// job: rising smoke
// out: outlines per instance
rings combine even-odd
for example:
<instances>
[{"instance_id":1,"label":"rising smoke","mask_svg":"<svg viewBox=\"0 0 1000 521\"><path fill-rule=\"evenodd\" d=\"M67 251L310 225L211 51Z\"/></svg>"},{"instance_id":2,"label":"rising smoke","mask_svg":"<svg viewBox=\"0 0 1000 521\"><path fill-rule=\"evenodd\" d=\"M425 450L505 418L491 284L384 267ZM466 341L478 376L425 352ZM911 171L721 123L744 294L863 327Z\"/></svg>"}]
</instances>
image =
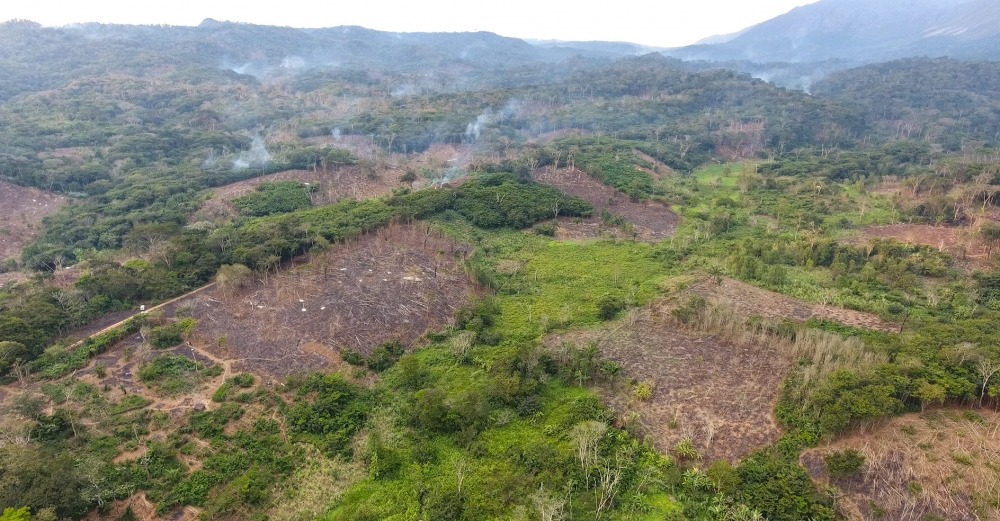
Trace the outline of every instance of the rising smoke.
<instances>
[{"instance_id":1,"label":"rising smoke","mask_svg":"<svg viewBox=\"0 0 1000 521\"><path fill-rule=\"evenodd\" d=\"M477 116L476 120L468 124L465 133L466 142L470 144L475 144L480 139L482 132L490 126L502 123L518 115L522 104L517 100L511 99L498 111L487 108L484 112Z\"/></svg>"},{"instance_id":2,"label":"rising smoke","mask_svg":"<svg viewBox=\"0 0 1000 521\"><path fill-rule=\"evenodd\" d=\"M248 168L265 168L270 162L272 157L267 149L263 139L259 136L255 136L250 149L246 151L240 152L232 162L232 166L234 170L242 170Z\"/></svg>"}]
</instances>

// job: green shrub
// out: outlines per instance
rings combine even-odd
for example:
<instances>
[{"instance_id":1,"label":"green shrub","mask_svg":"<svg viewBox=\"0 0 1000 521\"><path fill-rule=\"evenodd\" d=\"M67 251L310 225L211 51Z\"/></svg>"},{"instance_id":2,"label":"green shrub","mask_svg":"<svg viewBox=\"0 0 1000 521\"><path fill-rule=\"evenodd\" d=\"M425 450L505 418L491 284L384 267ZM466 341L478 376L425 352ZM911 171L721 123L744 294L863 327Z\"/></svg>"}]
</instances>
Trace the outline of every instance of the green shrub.
<instances>
[{"instance_id":1,"label":"green shrub","mask_svg":"<svg viewBox=\"0 0 1000 521\"><path fill-rule=\"evenodd\" d=\"M291 433L302 441L309 441L328 454L350 454L350 438L361 428L371 407L370 398L367 392L356 386L347 382L340 375L314 375L295 385L297 392L297 403L287 411L286 416L288 426Z\"/></svg>"},{"instance_id":2,"label":"green shrub","mask_svg":"<svg viewBox=\"0 0 1000 521\"><path fill-rule=\"evenodd\" d=\"M598 300L597 305L599 318L606 321L609 320L614 319L616 315L627 307L627 302L620 297L612 295L605 295Z\"/></svg>"},{"instance_id":3,"label":"green shrub","mask_svg":"<svg viewBox=\"0 0 1000 521\"><path fill-rule=\"evenodd\" d=\"M366 366L371 370L375 372L382 372L394 365L405 352L403 345L397 340L393 340L375 348L366 361Z\"/></svg>"},{"instance_id":4,"label":"green shrub","mask_svg":"<svg viewBox=\"0 0 1000 521\"><path fill-rule=\"evenodd\" d=\"M206 377L218 376L222 370L221 366L207 367L203 364L179 355L163 355L154 359L140 368L137 374L139 381L159 392L170 395L183 393L191 390Z\"/></svg>"},{"instance_id":5,"label":"green shrub","mask_svg":"<svg viewBox=\"0 0 1000 521\"><path fill-rule=\"evenodd\" d=\"M163 349L173 347L180 344L184 341L184 337L194 329L197 325L197 320L193 318L188 317L176 321L167 325L156 327L152 329L150 337L150 343L154 348Z\"/></svg>"},{"instance_id":6,"label":"green shrub","mask_svg":"<svg viewBox=\"0 0 1000 521\"><path fill-rule=\"evenodd\" d=\"M241 215L249 217L259 217L277 214L287 213L307 208L312 206L310 194L316 188L297 181L279 181L275 182L265 182L258 185L253 193L234 199L233 203Z\"/></svg>"},{"instance_id":7,"label":"green shrub","mask_svg":"<svg viewBox=\"0 0 1000 521\"><path fill-rule=\"evenodd\" d=\"M826 468L829 474L836 478L853 475L860 471L863 467L865 459L864 456L854 449L849 449L844 451L837 451L825 456L824 460Z\"/></svg>"},{"instance_id":8,"label":"green shrub","mask_svg":"<svg viewBox=\"0 0 1000 521\"><path fill-rule=\"evenodd\" d=\"M365 360L362 354L358 352L350 350L345 350L340 353L343 360L347 363L354 366L365 366Z\"/></svg>"}]
</instances>

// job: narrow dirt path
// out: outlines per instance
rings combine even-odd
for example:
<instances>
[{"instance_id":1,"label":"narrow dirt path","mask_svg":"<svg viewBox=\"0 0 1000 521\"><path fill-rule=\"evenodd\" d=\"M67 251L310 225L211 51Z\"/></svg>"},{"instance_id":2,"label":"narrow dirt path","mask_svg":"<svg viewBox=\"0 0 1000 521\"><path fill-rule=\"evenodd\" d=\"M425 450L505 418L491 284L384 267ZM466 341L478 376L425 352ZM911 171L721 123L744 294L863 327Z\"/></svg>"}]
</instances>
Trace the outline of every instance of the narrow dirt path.
<instances>
[{"instance_id":1,"label":"narrow dirt path","mask_svg":"<svg viewBox=\"0 0 1000 521\"><path fill-rule=\"evenodd\" d=\"M133 318L141 314L148 313L158 310L182 300L196 295L214 287L217 284L213 282L182 295L169 300L149 308L144 311L136 311L130 314L118 321L70 345L67 349L74 350L82 345L87 339L107 332L123 325Z\"/></svg>"}]
</instances>

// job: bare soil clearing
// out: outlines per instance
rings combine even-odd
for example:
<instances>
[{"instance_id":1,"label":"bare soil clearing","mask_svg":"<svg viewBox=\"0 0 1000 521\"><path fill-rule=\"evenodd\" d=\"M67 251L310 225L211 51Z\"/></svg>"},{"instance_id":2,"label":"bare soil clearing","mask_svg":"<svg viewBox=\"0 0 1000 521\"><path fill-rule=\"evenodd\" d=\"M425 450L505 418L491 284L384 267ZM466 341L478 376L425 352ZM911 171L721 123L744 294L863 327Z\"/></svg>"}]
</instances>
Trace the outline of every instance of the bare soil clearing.
<instances>
[{"instance_id":1,"label":"bare soil clearing","mask_svg":"<svg viewBox=\"0 0 1000 521\"><path fill-rule=\"evenodd\" d=\"M869 432L858 433L840 439L829 445L807 451L800 459L817 483L831 484L839 488L843 495L838 502L838 509L843 516L852 520L894 519L899 520L945 519L963 521L1000 520L1000 412L980 409L968 411L944 409L908 415L891 420ZM854 448L866 458L863 468L857 475L837 478L828 475L823 460L825 455Z\"/></svg>"},{"instance_id":2,"label":"bare soil clearing","mask_svg":"<svg viewBox=\"0 0 1000 521\"><path fill-rule=\"evenodd\" d=\"M947 253L953 257L961 267L975 269L988 269L992 265L987 245L973 229L965 228L909 224L896 224L871 227L863 230L858 240L863 244L874 238L883 239L894 239L902 243L925 245Z\"/></svg>"},{"instance_id":3,"label":"bare soil clearing","mask_svg":"<svg viewBox=\"0 0 1000 521\"><path fill-rule=\"evenodd\" d=\"M9 285L14 285L27 280L30 278L30 274L26 272L9 272L7 273L0 273L0 288Z\"/></svg>"},{"instance_id":4,"label":"bare soil clearing","mask_svg":"<svg viewBox=\"0 0 1000 521\"><path fill-rule=\"evenodd\" d=\"M760 288L732 279L723 277L719 283L709 277L687 288L687 293L700 296L710 302L733 307L738 314L746 316L758 316L771 319L789 319L797 321L804 321L813 318L828 320L850 326L883 331L898 331L899 326L884 321L873 314L826 305L811 303Z\"/></svg>"},{"instance_id":5,"label":"bare soil clearing","mask_svg":"<svg viewBox=\"0 0 1000 521\"><path fill-rule=\"evenodd\" d=\"M220 359L231 361L235 371L251 371L262 376L278 378L288 374L331 369L341 365L340 353L349 350L367 354L380 344L397 339L409 348L426 331L440 328L449 323L456 311L476 294L475 286L462 268L460 255L467 250L455 242L429 233L423 227L395 225L338 246L313 261L250 283L246 288L229 292L217 287L172 305L168 313L184 309L200 321L190 341L193 346Z\"/></svg>"},{"instance_id":6,"label":"bare soil clearing","mask_svg":"<svg viewBox=\"0 0 1000 521\"><path fill-rule=\"evenodd\" d=\"M636 166L650 175L654 180L659 181L670 177L674 172L671 167L648 155L637 150L632 152L641 160L649 164L651 168Z\"/></svg>"},{"instance_id":7,"label":"bare soil clearing","mask_svg":"<svg viewBox=\"0 0 1000 521\"><path fill-rule=\"evenodd\" d=\"M735 462L754 451L775 441L782 433L772 415L780 384L791 363L779 353L763 345L739 344L714 336L680 329L664 312L643 310L621 323L605 329L581 331L547 337L546 344L555 350L566 341L580 345L595 342L603 357L621 364L627 377L655 384L652 398L645 402L637 401L624 385L604 386L601 390L604 399L622 416L631 411L638 412L642 430L659 450L666 452L684 439L690 439L701 454L705 463L721 459Z\"/></svg>"},{"instance_id":8,"label":"bare soil clearing","mask_svg":"<svg viewBox=\"0 0 1000 521\"><path fill-rule=\"evenodd\" d=\"M193 521L199 517L200 510L193 507L186 507L177 511L166 517L156 516L156 505L148 500L142 491L124 500L117 500L112 502L106 513L102 513L95 509L84 518L85 521L111 521L121 519L130 507L135 518L140 521Z\"/></svg>"},{"instance_id":9,"label":"bare soil clearing","mask_svg":"<svg viewBox=\"0 0 1000 521\"><path fill-rule=\"evenodd\" d=\"M374 174L365 165L339 166L309 170L289 170L237 182L214 189L211 196L192 217L192 221L226 221L238 215L232 201L237 198L252 193L260 183L279 181L299 181L316 187L313 197L314 206L330 204L346 198L362 200L387 196L395 189L407 187L417 190L433 182L419 175L423 169L429 169L437 174L442 174L450 168L466 168L473 160L473 149L465 145L436 144L423 153L406 156L397 154L379 158L377 169ZM355 138L359 136L310 138L309 142L328 143L350 149L359 157L365 158L371 155L370 143ZM419 173L415 183L403 183L399 180L408 169Z\"/></svg>"},{"instance_id":10,"label":"bare soil clearing","mask_svg":"<svg viewBox=\"0 0 1000 521\"><path fill-rule=\"evenodd\" d=\"M204 203L192 219L196 221L206 220L213 221L227 220L238 215L232 203L234 199L252 193L258 185L265 182L284 181L297 181L315 186L316 190L313 194L313 202L315 206L330 204L345 198L361 200L387 195L395 188L404 186L398 181L403 172L387 169L374 176L368 174L362 167L352 166L310 170L290 170L246 180L216 188L212 193L211 198Z\"/></svg>"},{"instance_id":11,"label":"bare soil clearing","mask_svg":"<svg viewBox=\"0 0 1000 521\"><path fill-rule=\"evenodd\" d=\"M614 215L621 216L635 227L638 238L648 241L657 241L672 236L679 222L679 217L667 206L658 202L633 202L627 196L600 182L578 169L563 168L559 169L544 168L535 170L533 175L537 182L556 188L568 194L585 200L594 207L594 217L579 221L587 224L587 228L581 228L575 232L582 235L581 230L593 229L597 234L602 231L600 215L605 210Z\"/></svg>"},{"instance_id":12,"label":"bare soil clearing","mask_svg":"<svg viewBox=\"0 0 1000 521\"><path fill-rule=\"evenodd\" d=\"M55 213L68 202L65 198L52 193L16 185L0 180L0 261L10 258L20 259L21 251L24 246L36 238L38 230L43 218Z\"/></svg>"}]
</instances>

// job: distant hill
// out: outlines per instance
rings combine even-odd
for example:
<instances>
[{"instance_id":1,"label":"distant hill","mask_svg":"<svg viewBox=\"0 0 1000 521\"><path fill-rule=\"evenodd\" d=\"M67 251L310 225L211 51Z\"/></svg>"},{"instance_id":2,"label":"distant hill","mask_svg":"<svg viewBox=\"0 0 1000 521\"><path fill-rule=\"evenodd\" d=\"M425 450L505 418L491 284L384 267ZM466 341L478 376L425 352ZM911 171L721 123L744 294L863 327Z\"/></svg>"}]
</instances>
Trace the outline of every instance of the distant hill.
<instances>
[{"instance_id":1,"label":"distant hill","mask_svg":"<svg viewBox=\"0 0 1000 521\"><path fill-rule=\"evenodd\" d=\"M588 63L601 63L642 52L643 48L630 44L594 42L533 45L521 40L484 32L460 33L392 33L351 26L316 29L301 29L225 22L209 19L196 27L83 24L49 29L33 22L15 21L0 24L0 70L5 71L0 81L0 102L20 93L50 89L65 84L70 78L112 72L135 74L161 74L165 69L201 67L217 75L221 71L245 76L250 81L328 71L363 70L373 72L406 73L429 77L437 73L449 73L467 81L481 75L501 78L505 71L522 68L568 62L567 68L576 69Z\"/></svg>"},{"instance_id":2,"label":"distant hill","mask_svg":"<svg viewBox=\"0 0 1000 521\"><path fill-rule=\"evenodd\" d=\"M918 135L921 139L938 142L948 151L959 151L964 144L979 143L995 145L1000 135L1000 62L968 62L938 58L911 58L865 66L834 73L812 86L815 96L858 107L877 125L900 138L911 138Z\"/></svg>"},{"instance_id":3,"label":"distant hill","mask_svg":"<svg viewBox=\"0 0 1000 521\"><path fill-rule=\"evenodd\" d=\"M946 56L963 59L995 60L1000 56L1000 3L995 0L901 0L881 1L859 0L823 0L794 9L786 14L749 28L731 37L722 37L697 45L665 51L668 55L689 60L806 63L834 60L856 64L868 63L915 56Z\"/></svg>"}]
</instances>

